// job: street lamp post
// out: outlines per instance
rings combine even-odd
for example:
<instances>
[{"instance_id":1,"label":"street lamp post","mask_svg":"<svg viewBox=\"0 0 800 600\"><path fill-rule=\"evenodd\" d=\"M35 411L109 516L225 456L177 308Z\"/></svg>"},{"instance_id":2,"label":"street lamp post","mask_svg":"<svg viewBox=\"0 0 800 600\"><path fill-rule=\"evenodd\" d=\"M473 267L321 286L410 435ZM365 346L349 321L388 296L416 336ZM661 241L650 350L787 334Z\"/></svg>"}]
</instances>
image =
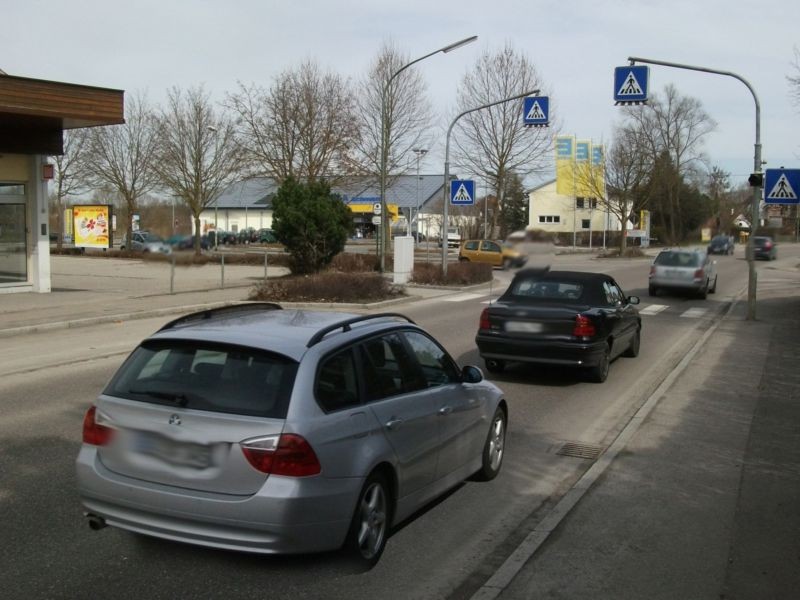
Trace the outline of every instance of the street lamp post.
<instances>
[{"instance_id":1,"label":"street lamp post","mask_svg":"<svg viewBox=\"0 0 800 600\"><path fill-rule=\"evenodd\" d=\"M760 132L760 103L755 91L751 84L745 79L736 73L708 68L636 57L628 57L632 66L637 62L696 71L732 77L743 83L748 89L752 95L755 105L754 175L760 174L762 166ZM757 277L754 259L754 243L755 231L759 217L759 208L761 197L761 186L753 186L751 213L751 229L746 251L746 256L748 264L748 297L747 320L756 320L756 299Z\"/></svg>"},{"instance_id":2,"label":"street lamp post","mask_svg":"<svg viewBox=\"0 0 800 600\"><path fill-rule=\"evenodd\" d=\"M388 140L386 106L386 97L391 83L398 75L411 66L438 53L448 53L477 40L479 36L475 35L458 41L420 57L404 65L390 76L383 88L381 96L381 158L380 181L380 196L382 221L380 226L381 230L380 257L380 271L385 272L386 239L388 235L389 229L386 219L388 215L385 193L386 187L388 156Z\"/></svg>"},{"instance_id":3,"label":"street lamp post","mask_svg":"<svg viewBox=\"0 0 800 600\"><path fill-rule=\"evenodd\" d=\"M419 192L420 170L420 160L428 151L427 149L415 148L411 150L416 154L417 169L416 170L416 230L417 228L416 237L416 243L419 243L419 223L420 201ZM409 224L409 230L410 228L410 222Z\"/></svg>"},{"instance_id":4,"label":"street lamp post","mask_svg":"<svg viewBox=\"0 0 800 600\"><path fill-rule=\"evenodd\" d=\"M465 111L456 116L451 123L447 132L446 141L444 171L443 200L442 245L442 272L446 277L447 271L448 242L447 237L449 194L449 166L450 135L457 121L462 117L470 113L525 97L538 94L540 90L536 89L497 101L485 104Z\"/></svg>"}]
</instances>

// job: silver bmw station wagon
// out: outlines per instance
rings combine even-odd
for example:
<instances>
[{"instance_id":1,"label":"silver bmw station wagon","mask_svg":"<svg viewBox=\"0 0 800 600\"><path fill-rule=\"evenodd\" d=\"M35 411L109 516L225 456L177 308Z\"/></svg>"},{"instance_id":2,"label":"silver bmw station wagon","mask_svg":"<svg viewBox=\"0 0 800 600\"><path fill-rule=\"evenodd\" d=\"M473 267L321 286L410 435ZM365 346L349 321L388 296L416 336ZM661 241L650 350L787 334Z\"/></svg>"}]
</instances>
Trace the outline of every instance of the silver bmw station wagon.
<instances>
[{"instance_id":1,"label":"silver bmw station wagon","mask_svg":"<svg viewBox=\"0 0 800 600\"><path fill-rule=\"evenodd\" d=\"M190 314L169 323L137 346L84 416L82 445L77 460L78 488L89 524L94 530L109 525L147 535L212 547L262 553L300 553L344 548L360 563L369 568L379 560L392 526L466 478L493 480L502 466L508 410L501 391L471 365L460 369L443 347L419 326L400 314L363 315L283 309L270 303L251 303Z\"/></svg>"}]
</instances>

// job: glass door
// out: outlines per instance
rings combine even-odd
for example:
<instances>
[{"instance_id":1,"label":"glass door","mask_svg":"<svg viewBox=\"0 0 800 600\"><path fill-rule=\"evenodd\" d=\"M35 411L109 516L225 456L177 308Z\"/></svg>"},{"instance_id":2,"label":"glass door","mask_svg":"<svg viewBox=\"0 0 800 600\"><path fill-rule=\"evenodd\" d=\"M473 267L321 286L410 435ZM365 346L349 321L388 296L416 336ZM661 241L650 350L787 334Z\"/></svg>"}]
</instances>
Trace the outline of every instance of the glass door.
<instances>
[{"instance_id":1,"label":"glass door","mask_svg":"<svg viewBox=\"0 0 800 600\"><path fill-rule=\"evenodd\" d=\"M28 278L27 265L26 206L24 192L24 185L0 183L0 286L7 284L15 284L27 282Z\"/></svg>"}]
</instances>

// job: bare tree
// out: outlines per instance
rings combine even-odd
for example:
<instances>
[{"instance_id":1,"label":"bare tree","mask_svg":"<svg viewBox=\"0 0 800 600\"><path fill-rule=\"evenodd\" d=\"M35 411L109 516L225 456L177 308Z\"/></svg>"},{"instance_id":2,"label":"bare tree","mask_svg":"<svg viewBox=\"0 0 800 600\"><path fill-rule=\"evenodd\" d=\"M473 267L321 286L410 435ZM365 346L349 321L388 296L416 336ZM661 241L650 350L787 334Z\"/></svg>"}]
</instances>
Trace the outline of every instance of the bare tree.
<instances>
[{"instance_id":1,"label":"bare tree","mask_svg":"<svg viewBox=\"0 0 800 600\"><path fill-rule=\"evenodd\" d=\"M238 92L229 96L226 104L238 117L238 129L245 156L253 174L269 176L282 181L291 176L312 180L341 173L351 161L349 155L358 135L358 125L353 94L348 81L333 72L323 72L317 64L309 61L294 70L289 70L276 77L271 87L267 90L254 85L247 87L241 84Z\"/></svg>"},{"instance_id":2,"label":"bare tree","mask_svg":"<svg viewBox=\"0 0 800 600\"><path fill-rule=\"evenodd\" d=\"M426 96L426 86L419 70L411 68L404 71L387 84L394 74L409 62L408 56L404 55L390 42L385 42L364 79L359 86L357 97L357 109L361 135L354 146L355 158L363 171L373 176L377 182L380 176L381 165L382 116L381 111L385 92L385 109L387 186L391 185L393 178L407 171L412 163L406 159L415 147L431 147L427 132L433 120L430 102Z\"/></svg>"},{"instance_id":3,"label":"bare tree","mask_svg":"<svg viewBox=\"0 0 800 600\"><path fill-rule=\"evenodd\" d=\"M91 173L89 169L88 155L89 145L88 141L89 133L87 129L80 128L64 131L63 154L53 156L55 173L54 182L55 187L54 194L56 205L57 249L61 250L63 245L64 217L64 201L67 196L79 194L88 190Z\"/></svg>"},{"instance_id":4,"label":"bare tree","mask_svg":"<svg viewBox=\"0 0 800 600\"><path fill-rule=\"evenodd\" d=\"M800 50L795 46L793 50L794 52L794 59L791 65L793 69L793 74L786 77L790 88L790 96L796 105L800 107Z\"/></svg>"},{"instance_id":5,"label":"bare tree","mask_svg":"<svg viewBox=\"0 0 800 600\"><path fill-rule=\"evenodd\" d=\"M640 197L641 189L650 172L649 156L646 150L646 141L635 128L621 127L615 130L614 138L605 158L604 173L605 194L600 193L596 196L601 199L601 205L621 223L620 244L620 255L624 253L627 241L626 233L629 216L634 209L637 197Z\"/></svg>"},{"instance_id":6,"label":"bare tree","mask_svg":"<svg viewBox=\"0 0 800 600\"><path fill-rule=\"evenodd\" d=\"M550 154L552 147L552 132L545 129L531 129L524 126L520 102L505 103L470 113L460 120L455 130L454 143L458 154L456 161L459 167L490 183L503 212L503 193L509 173L514 172L523 178L531 173L540 172L550 165ZM480 56L473 69L465 75L459 88L457 113L531 90L545 87L530 60L511 45L507 45L496 53L485 52ZM498 214L492 218L492 230L495 231Z\"/></svg>"},{"instance_id":7,"label":"bare tree","mask_svg":"<svg viewBox=\"0 0 800 600\"><path fill-rule=\"evenodd\" d=\"M625 114L631 126L636 129L638 138L645 142L644 147L648 148L652 165L656 165L666 157L671 164L672 175L665 178L667 204L662 212L662 217L669 213L669 233L671 242L678 242L677 224L681 221L681 208L679 192L683 181L686 177L692 177L705 168L706 157L702 154L702 146L705 136L716 128L716 123L703 108L699 100L681 95L673 85L667 85L663 97L655 93L645 107L629 107L625 109Z\"/></svg>"},{"instance_id":8,"label":"bare tree","mask_svg":"<svg viewBox=\"0 0 800 600\"><path fill-rule=\"evenodd\" d=\"M125 117L126 123L122 125L115 125L88 130L88 153L87 166L94 184L100 186L107 186L116 191L124 199L127 210L126 234L131 240L133 215L137 212L137 205L140 198L156 188L158 184L158 177L154 167L156 140L153 115L144 93L136 93L126 104Z\"/></svg>"},{"instance_id":9,"label":"bare tree","mask_svg":"<svg viewBox=\"0 0 800 600\"><path fill-rule=\"evenodd\" d=\"M183 91L178 88L169 89L166 107L156 116L159 127L157 171L164 186L168 191L187 205L194 219L195 231L194 248L196 254L200 254L200 215L235 178L240 175L240 147L236 140L234 122L227 114L215 112L209 96L201 86Z\"/></svg>"}]
</instances>

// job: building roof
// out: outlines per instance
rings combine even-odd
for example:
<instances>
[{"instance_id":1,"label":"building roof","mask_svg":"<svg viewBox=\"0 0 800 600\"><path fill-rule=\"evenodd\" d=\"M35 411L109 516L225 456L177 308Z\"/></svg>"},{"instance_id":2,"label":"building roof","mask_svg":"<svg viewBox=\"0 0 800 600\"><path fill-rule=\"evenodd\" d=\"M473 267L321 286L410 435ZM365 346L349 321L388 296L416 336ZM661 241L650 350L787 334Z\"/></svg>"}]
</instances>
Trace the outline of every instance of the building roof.
<instances>
[{"instance_id":1,"label":"building roof","mask_svg":"<svg viewBox=\"0 0 800 600\"><path fill-rule=\"evenodd\" d=\"M210 206L225 209L241 208L272 209L272 200L280 187L273 178L258 177L238 181L228 186ZM344 203L357 202L377 202L380 197L380 187L375 182L373 177L364 177L351 179L332 186L332 193L340 195ZM402 175L395 178L387 188L386 195L386 204L395 204L402 208L417 207L417 175ZM443 175L419 175L419 205L424 206L427 202L441 198Z\"/></svg>"},{"instance_id":2,"label":"building roof","mask_svg":"<svg viewBox=\"0 0 800 600\"><path fill-rule=\"evenodd\" d=\"M526 193L530 194L550 185L556 183L556 178L552 178L543 182L532 188L528 189Z\"/></svg>"}]
</instances>

